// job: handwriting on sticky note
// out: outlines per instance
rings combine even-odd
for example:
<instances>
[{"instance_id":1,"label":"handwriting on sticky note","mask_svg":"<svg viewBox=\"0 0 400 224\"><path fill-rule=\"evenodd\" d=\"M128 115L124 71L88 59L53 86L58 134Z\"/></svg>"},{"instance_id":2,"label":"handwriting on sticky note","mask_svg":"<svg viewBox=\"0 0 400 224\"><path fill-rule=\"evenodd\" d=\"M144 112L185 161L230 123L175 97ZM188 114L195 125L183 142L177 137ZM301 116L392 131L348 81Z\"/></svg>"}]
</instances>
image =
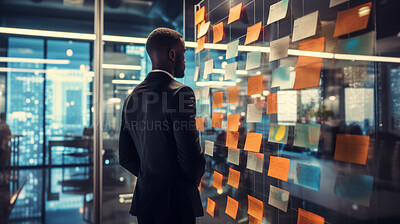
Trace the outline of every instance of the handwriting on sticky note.
<instances>
[{"instance_id":1,"label":"handwriting on sticky note","mask_svg":"<svg viewBox=\"0 0 400 224\"><path fill-rule=\"evenodd\" d=\"M228 162L236 165L239 165L240 159L240 150L238 149L232 148L228 148Z\"/></svg>"},{"instance_id":2,"label":"handwriting on sticky note","mask_svg":"<svg viewBox=\"0 0 400 224\"><path fill-rule=\"evenodd\" d=\"M270 189L269 196L268 204L269 204L285 212L287 212L287 210L289 199L289 192L279 188L270 185Z\"/></svg>"},{"instance_id":3,"label":"handwriting on sticky note","mask_svg":"<svg viewBox=\"0 0 400 224\"><path fill-rule=\"evenodd\" d=\"M263 173L264 158L264 154L260 153L256 153L248 152L247 163L247 167L245 168L256 171L260 173Z\"/></svg>"},{"instance_id":4,"label":"handwriting on sticky note","mask_svg":"<svg viewBox=\"0 0 400 224\"><path fill-rule=\"evenodd\" d=\"M296 19L294 22L293 33L292 38L292 42L295 42L305 38L310 37L316 34L316 32L318 21L318 10L314 12L300 18Z\"/></svg>"},{"instance_id":5,"label":"handwriting on sticky note","mask_svg":"<svg viewBox=\"0 0 400 224\"><path fill-rule=\"evenodd\" d=\"M251 77L248 78L248 84L247 95L251 95L260 94L260 96L263 92L264 85L263 84L263 74L259 75L258 75Z\"/></svg>"},{"instance_id":6,"label":"handwriting on sticky note","mask_svg":"<svg viewBox=\"0 0 400 224\"><path fill-rule=\"evenodd\" d=\"M268 176L276 178L282 180L287 181L289 172L290 163L290 159L284 158L282 157L270 156L270 161L269 165Z\"/></svg>"},{"instance_id":7,"label":"handwriting on sticky note","mask_svg":"<svg viewBox=\"0 0 400 224\"><path fill-rule=\"evenodd\" d=\"M254 51L256 52L251 52L247 53L246 66L246 70L250 70L252 69L259 68L261 64L261 51Z\"/></svg>"},{"instance_id":8,"label":"handwriting on sticky note","mask_svg":"<svg viewBox=\"0 0 400 224\"><path fill-rule=\"evenodd\" d=\"M225 213L227 214L234 219L236 219L239 203L239 202L232 198L228 196L227 197L227 203Z\"/></svg>"},{"instance_id":9,"label":"handwriting on sticky note","mask_svg":"<svg viewBox=\"0 0 400 224\"><path fill-rule=\"evenodd\" d=\"M254 42L258 40L260 35L262 26L262 22L260 22L252 26L248 27L247 32L247 33L245 41L245 45L247 45Z\"/></svg>"},{"instance_id":10,"label":"handwriting on sticky note","mask_svg":"<svg viewBox=\"0 0 400 224\"><path fill-rule=\"evenodd\" d=\"M213 42L214 44L219 42L223 40L224 36L224 26L223 22L221 22L213 26Z\"/></svg>"},{"instance_id":11,"label":"handwriting on sticky note","mask_svg":"<svg viewBox=\"0 0 400 224\"><path fill-rule=\"evenodd\" d=\"M205 6L201 7L198 11L196 11L195 21L195 25L196 25L202 22L203 20L204 22L205 16Z\"/></svg>"},{"instance_id":12,"label":"handwriting on sticky note","mask_svg":"<svg viewBox=\"0 0 400 224\"><path fill-rule=\"evenodd\" d=\"M239 99L238 101L239 95L239 86L235 85L237 86L229 87L227 89L227 102L228 104L233 103L238 103Z\"/></svg>"},{"instance_id":13,"label":"handwriting on sticky note","mask_svg":"<svg viewBox=\"0 0 400 224\"><path fill-rule=\"evenodd\" d=\"M212 108L219 108L223 106L223 92L214 92L213 95L213 104Z\"/></svg>"},{"instance_id":14,"label":"handwriting on sticky note","mask_svg":"<svg viewBox=\"0 0 400 224\"><path fill-rule=\"evenodd\" d=\"M273 61L287 57L288 57L288 52L290 39L289 36L287 36L270 42L270 51L269 60L270 62Z\"/></svg>"},{"instance_id":15,"label":"handwriting on sticky note","mask_svg":"<svg viewBox=\"0 0 400 224\"><path fill-rule=\"evenodd\" d=\"M219 128L223 127L222 126L223 113L213 112L212 117L212 122L211 127Z\"/></svg>"},{"instance_id":16,"label":"handwriting on sticky note","mask_svg":"<svg viewBox=\"0 0 400 224\"><path fill-rule=\"evenodd\" d=\"M243 3L240 3L230 9L229 14L228 20L228 24L230 24L240 19L243 6Z\"/></svg>"},{"instance_id":17,"label":"handwriting on sticky note","mask_svg":"<svg viewBox=\"0 0 400 224\"><path fill-rule=\"evenodd\" d=\"M227 184L232 186L233 187L238 188L239 186L240 176L240 172L235 170L231 168L229 168L228 184L227 182Z\"/></svg>"},{"instance_id":18,"label":"handwriting on sticky note","mask_svg":"<svg viewBox=\"0 0 400 224\"><path fill-rule=\"evenodd\" d=\"M237 148L237 146L239 138L239 132L234 132L228 131L226 134L226 146L232 148Z\"/></svg>"},{"instance_id":19,"label":"handwriting on sticky note","mask_svg":"<svg viewBox=\"0 0 400 224\"><path fill-rule=\"evenodd\" d=\"M262 118L263 107L256 106L258 105L256 104L248 104L247 107L247 118L246 122L249 123L254 123L261 122Z\"/></svg>"},{"instance_id":20,"label":"handwriting on sticky note","mask_svg":"<svg viewBox=\"0 0 400 224\"><path fill-rule=\"evenodd\" d=\"M298 219L297 224L323 224L325 223L325 219L322 217L313 213L307 211L300 208L299 207L298 214Z\"/></svg>"},{"instance_id":21,"label":"handwriting on sticky note","mask_svg":"<svg viewBox=\"0 0 400 224\"><path fill-rule=\"evenodd\" d=\"M362 165L366 165L367 158L370 138L369 136L355 135L342 134L338 134L336 140L336 145L335 149L334 160L342 161L347 162L354 163Z\"/></svg>"},{"instance_id":22,"label":"handwriting on sticky note","mask_svg":"<svg viewBox=\"0 0 400 224\"><path fill-rule=\"evenodd\" d=\"M205 118L196 118L196 129L200 131L204 131L205 129L205 125L204 127L205 122Z\"/></svg>"},{"instance_id":23,"label":"handwriting on sticky note","mask_svg":"<svg viewBox=\"0 0 400 224\"><path fill-rule=\"evenodd\" d=\"M253 152L260 152L260 149L262 141L262 135L263 134L259 133L248 132L247 135L244 150L250 151Z\"/></svg>"},{"instance_id":24,"label":"handwriting on sticky note","mask_svg":"<svg viewBox=\"0 0 400 224\"><path fill-rule=\"evenodd\" d=\"M204 51L204 45L206 40L206 36L205 36L201 37L201 38L197 40L197 47L195 51L195 53L198 53L202 51L203 49Z\"/></svg>"},{"instance_id":25,"label":"handwriting on sticky note","mask_svg":"<svg viewBox=\"0 0 400 224\"><path fill-rule=\"evenodd\" d=\"M221 190L222 188L223 175L219 173L216 171L214 171L213 186L214 187L218 190Z\"/></svg>"},{"instance_id":26,"label":"handwriting on sticky note","mask_svg":"<svg viewBox=\"0 0 400 224\"><path fill-rule=\"evenodd\" d=\"M248 214L252 216L261 221L262 221L263 213L264 209L263 208L263 203L262 201L255 198L249 195L248 196Z\"/></svg>"},{"instance_id":27,"label":"handwriting on sticky note","mask_svg":"<svg viewBox=\"0 0 400 224\"><path fill-rule=\"evenodd\" d=\"M267 97L267 114L277 114L278 112L277 94L278 93L272 93L274 94L269 94Z\"/></svg>"},{"instance_id":28,"label":"handwriting on sticky note","mask_svg":"<svg viewBox=\"0 0 400 224\"><path fill-rule=\"evenodd\" d=\"M213 218L214 216L215 209L215 205L216 205L214 201L209 198L208 197L207 204L206 212L212 216Z\"/></svg>"},{"instance_id":29,"label":"handwriting on sticky note","mask_svg":"<svg viewBox=\"0 0 400 224\"><path fill-rule=\"evenodd\" d=\"M229 58L237 57L238 55L238 50L239 40L234 40L236 41L233 41L227 44L226 59L231 59Z\"/></svg>"},{"instance_id":30,"label":"handwriting on sticky note","mask_svg":"<svg viewBox=\"0 0 400 224\"><path fill-rule=\"evenodd\" d=\"M213 156L214 146L214 142L206 140L205 141L205 154L211 156Z\"/></svg>"},{"instance_id":31,"label":"handwriting on sticky note","mask_svg":"<svg viewBox=\"0 0 400 224\"><path fill-rule=\"evenodd\" d=\"M286 17L288 6L288 4L289 0L282 0L270 6L269 14L267 24L268 25L272 23L282 19Z\"/></svg>"},{"instance_id":32,"label":"handwriting on sticky note","mask_svg":"<svg viewBox=\"0 0 400 224\"><path fill-rule=\"evenodd\" d=\"M319 87L320 79L320 75L321 71L322 63L316 63L308 65L304 66L298 67L295 69L296 74L295 76L295 80L293 88L295 90Z\"/></svg>"},{"instance_id":33,"label":"handwriting on sticky note","mask_svg":"<svg viewBox=\"0 0 400 224\"><path fill-rule=\"evenodd\" d=\"M240 118L241 115L239 114L232 114L234 115L229 115L228 118L227 130L230 131L236 131L234 132L238 131L239 128Z\"/></svg>"},{"instance_id":34,"label":"handwriting on sticky note","mask_svg":"<svg viewBox=\"0 0 400 224\"><path fill-rule=\"evenodd\" d=\"M364 29L367 27L370 13L372 4L372 2L370 2L358 6L353 8L338 12L337 16L336 27L335 25L334 37L337 37L346 34Z\"/></svg>"}]
</instances>

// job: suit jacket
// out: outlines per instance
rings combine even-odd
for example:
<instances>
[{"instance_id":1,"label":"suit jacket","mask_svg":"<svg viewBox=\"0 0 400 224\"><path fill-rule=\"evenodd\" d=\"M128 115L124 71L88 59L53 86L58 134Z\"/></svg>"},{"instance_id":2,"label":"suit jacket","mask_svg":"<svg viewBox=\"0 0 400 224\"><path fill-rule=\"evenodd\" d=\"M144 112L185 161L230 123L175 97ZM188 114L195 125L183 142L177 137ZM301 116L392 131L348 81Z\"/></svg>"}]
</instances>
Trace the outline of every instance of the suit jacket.
<instances>
[{"instance_id":1,"label":"suit jacket","mask_svg":"<svg viewBox=\"0 0 400 224\"><path fill-rule=\"evenodd\" d=\"M125 101L122 113L122 121L119 144L119 159L122 166L137 177L137 181L130 212L134 216L167 218L169 214L181 214L199 216L204 215L198 188L201 178L205 170L205 160L203 151L200 145L198 132L195 125L195 118L196 112L195 97L192 89L175 80L167 74L162 72L151 72L142 83L137 86Z\"/></svg>"}]
</instances>

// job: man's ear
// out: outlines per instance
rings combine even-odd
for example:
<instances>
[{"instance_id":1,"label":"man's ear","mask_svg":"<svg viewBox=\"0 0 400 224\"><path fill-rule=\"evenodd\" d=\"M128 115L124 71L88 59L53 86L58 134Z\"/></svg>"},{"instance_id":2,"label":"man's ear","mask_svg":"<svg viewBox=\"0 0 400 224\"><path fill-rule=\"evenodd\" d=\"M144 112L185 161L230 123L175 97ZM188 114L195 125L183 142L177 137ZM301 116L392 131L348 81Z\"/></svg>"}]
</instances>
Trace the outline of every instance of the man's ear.
<instances>
[{"instance_id":1,"label":"man's ear","mask_svg":"<svg viewBox=\"0 0 400 224\"><path fill-rule=\"evenodd\" d=\"M176 57L176 53L174 49L170 49L168 53L168 56L171 61L175 61Z\"/></svg>"}]
</instances>

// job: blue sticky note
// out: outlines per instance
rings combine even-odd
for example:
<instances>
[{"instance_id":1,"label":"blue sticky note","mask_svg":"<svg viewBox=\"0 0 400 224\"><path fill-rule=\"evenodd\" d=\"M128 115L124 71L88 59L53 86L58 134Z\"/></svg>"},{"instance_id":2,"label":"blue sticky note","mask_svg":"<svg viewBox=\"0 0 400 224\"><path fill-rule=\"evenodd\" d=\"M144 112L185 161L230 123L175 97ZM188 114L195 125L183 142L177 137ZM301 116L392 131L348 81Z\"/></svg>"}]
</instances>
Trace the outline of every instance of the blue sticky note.
<instances>
[{"instance_id":1,"label":"blue sticky note","mask_svg":"<svg viewBox=\"0 0 400 224\"><path fill-rule=\"evenodd\" d=\"M311 165L303 164L297 164L296 169L296 176L295 183L304 187L319 191L320 189L321 169L320 167Z\"/></svg>"},{"instance_id":2,"label":"blue sticky note","mask_svg":"<svg viewBox=\"0 0 400 224\"><path fill-rule=\"evenodd\" d=\"M348 174L341 172L337 174L334 190L334 194L339 197L348 199L362 205L369 207L373 185L373 176L362 175Z\"/></svg>"}]
</instances>

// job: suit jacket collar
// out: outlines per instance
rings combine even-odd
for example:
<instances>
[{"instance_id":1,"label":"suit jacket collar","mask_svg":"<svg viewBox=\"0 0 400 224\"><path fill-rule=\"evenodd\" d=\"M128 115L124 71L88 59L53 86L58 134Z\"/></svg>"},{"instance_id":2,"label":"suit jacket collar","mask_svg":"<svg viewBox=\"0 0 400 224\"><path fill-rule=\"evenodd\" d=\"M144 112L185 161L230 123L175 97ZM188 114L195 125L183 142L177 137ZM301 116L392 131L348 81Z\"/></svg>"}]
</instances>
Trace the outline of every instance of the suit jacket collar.
<instances>
[{"instance_id":1,"label":"suit jacket collar","mask_svg":"<svg viewBox=\"0 0 400 224\"><path fill-rule=\"evenodd\" d=\"M156 70L152 70L147 76L146 79L151 78L166 78L166 77L171 79L175 79L174 78L169 72L159 69L154 69Z\"/></svg>"}]
</instances>

